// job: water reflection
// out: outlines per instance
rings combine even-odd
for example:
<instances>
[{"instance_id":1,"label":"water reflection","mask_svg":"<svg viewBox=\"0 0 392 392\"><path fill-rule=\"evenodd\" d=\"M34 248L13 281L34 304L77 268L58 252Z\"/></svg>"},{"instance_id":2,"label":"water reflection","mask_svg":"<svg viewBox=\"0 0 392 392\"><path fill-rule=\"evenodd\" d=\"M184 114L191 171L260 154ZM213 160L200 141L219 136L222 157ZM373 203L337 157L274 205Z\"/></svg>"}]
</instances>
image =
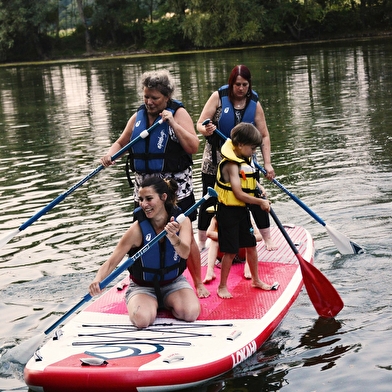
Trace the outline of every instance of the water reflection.
<instances>
[{"instance_id":1,"label":"water reflection","mask_svg":"<svg viewBox=\"0 0 392 392\"><path fill-rule=\"evenodd\" d=\"M274 334L270 340L265 343L256 355L234 369L221 383L221 391L235 392L240 390L247 391L278 391L283 387L289 385L288 376L291 369L297 369L304 367L316 366L322 371L327 370L335 366L337 360L351 350L355 350L358 347L339 344L340 340L339 336L342 325L337 319L318 318L308 330L300 336L299 344L292 348L286 347L286 342L290 340L290 335L289 331L280 330Z\"/></svg>"}]
</instances>

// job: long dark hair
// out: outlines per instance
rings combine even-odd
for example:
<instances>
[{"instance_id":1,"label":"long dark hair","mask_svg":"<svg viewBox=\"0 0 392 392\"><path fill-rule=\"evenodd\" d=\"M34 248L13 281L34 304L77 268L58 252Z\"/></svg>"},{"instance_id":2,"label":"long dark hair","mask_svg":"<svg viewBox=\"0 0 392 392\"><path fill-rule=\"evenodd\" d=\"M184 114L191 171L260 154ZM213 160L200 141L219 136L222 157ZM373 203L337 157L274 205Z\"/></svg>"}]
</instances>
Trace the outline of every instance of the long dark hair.
<instances>
[{"instance_id":1,"label":"long dark hair","mask_svg":"<svg viewBox=\"0 0 392 392\"><path fill-rule=\"evenodd\" d=\"M167 197L165 201L165 209L170 216L173 207L176 206L176 193L178 189L178 185L176 181L172 178L168 179L163 179L157 176L152 176L147 178L141 183L140 188L148 187L152 187L158 194L161 199L163 194L166 193Z\"/></svg>"},{"instance_id":2,"label":"long dark hair","mask_svg":"<svg viewBox=\"0 0 392 392\"><path fill-rule=\"evenodd\" d=\"M248 67L244 65L236 65L232 70L229 76L228 83L229 87L229 91L228 95L231 102L233 102L234 97L233 90L233 86L235 83L238 76L240 76L249 82L249 87L246 99L246 103L248 104L250 100L252 91L252 86L251 75L250 71Z\"/></svg>"}]
</instances>

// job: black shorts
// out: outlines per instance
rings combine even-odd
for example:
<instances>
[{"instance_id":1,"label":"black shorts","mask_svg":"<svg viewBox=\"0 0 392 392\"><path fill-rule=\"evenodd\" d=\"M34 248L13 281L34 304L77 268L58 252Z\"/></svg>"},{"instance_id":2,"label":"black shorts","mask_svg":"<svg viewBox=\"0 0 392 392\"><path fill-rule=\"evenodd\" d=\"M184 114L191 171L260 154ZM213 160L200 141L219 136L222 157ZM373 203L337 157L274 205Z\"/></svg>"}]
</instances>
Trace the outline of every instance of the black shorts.
<instances>
[{"instance_id":1,"label":"black shorts","mask_svg":"<svg viewBox=\"0 0 392 392\"><path fill-rule=\"evenodd\" d=\"M199 209L198 226L198 230L206 231L208 228L212 218L214 215L206 211L207 208L211 206L215 206L217 202L217 197L210 197L201 205ZM203 195L207 194L208 187L214 188L215 183L216 175L209 175L202 172Z\"/></svg>"},{"instance_id":2,"label":"black shorts","mask_svg":"<svg viewBox=\"0 0 392 392\"><path fill-rule=\"evenodd\" d=\"M256 225L259 229L263 229L271 227L270 226L270 224L269 213L261 209L259 205L253 204L255 205L250 205L249 208L255 221Z\"/></svg>"},{"instance_id":3,"label":"black shorts","mask_svg":"<svg viewBox=\"0 0 392 392\"><path fill-rule=\"evenodd\" d=\"M177 204L180 209L181 207L182 212L184 213L191 207L195 204L195 198L193 193L190 194L190 195L185 198L181 199ZM188 216L191 221L195 221L197 218L197 209L196 209Z\"/></svg>"},{"instance_id":4,"label":"black shorts","mask_svg":"<svg viewBox=\"0 0 392 392\"><path fill-rule=\"evenodd\" d=\"M218 202L217 212L216 216L218 224L218 241L221 252L234 254L238 253L239 249L242 248L252 247L256 246L256 241L251 223L249 211L247 207L239 207L227 206Z\"/></svg>"}]
</instances>

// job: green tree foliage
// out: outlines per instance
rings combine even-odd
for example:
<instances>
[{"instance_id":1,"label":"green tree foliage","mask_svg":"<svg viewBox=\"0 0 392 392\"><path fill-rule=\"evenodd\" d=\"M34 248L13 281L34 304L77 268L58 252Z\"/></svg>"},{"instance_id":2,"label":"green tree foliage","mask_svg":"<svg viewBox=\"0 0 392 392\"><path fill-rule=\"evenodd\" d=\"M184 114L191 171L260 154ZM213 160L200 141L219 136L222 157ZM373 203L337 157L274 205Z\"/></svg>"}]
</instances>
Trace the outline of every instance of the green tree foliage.
<instances>
[{"instance_id":1,"label":"green tree foliage","mask_svg":"<svg viewBox=\"0 0 392 392\"><path fill-rule=\"evenodd\" d=\"M217 0L213 1L207 0L194 0L190 2L190 11L186 16L183 26L183 30L186 37L191 38L195 45L199 47L217 47L221 46L260 42L263 37L263 31L262 27L265 22L265 12L263 6L256 1L252 0Z\"/></svg>"},{"instance_id":2,"label":"green tree foliage","mask_svg":"<svg viewBox=\"0 0 392 392\"><path fill-rule=\"evenodd\" d=\"M48 36L48 31L52 29L53 24L57 23L57 0L0 0L0 58L7 59L8 54L11 52L18 54L25 59L34 58L38 56L43 57L45 52L50 46L50 40Z\"/></svg>"},{"instance_id":3,"label":"green tree foliage","mask_svg":"<svg viewBox=\"0 0 392 392\"><path fill-rule=\"evenodd\" d=\"M157 4L156 10L150 15L150 22L144 26L145 42L145 47L150 50L159 51L182 50L186 49L192 46L192 41L186 38L183 32L183 24L186 16L187 2L183 0L172 0L164 1L160 0Z\"/></svg>"},{"instance_id":4,"label":"green tree foliage","mask_svg":"<svg viewBox=\"0 0 392 392\"><path fill-rule=\"evenodd\" d=\"M134 50L146 48L155 51L168 51L195 48L209 48L239 46L250 44L259 44L270 41L278 41L316 39L348 35L352 35L365 30L386 30L392 28L392 0L175 0L0 0L0 60L29 60L48 57L65 50L71 53L77 47L81 53L89 50L88 45L90 41L93 50L98 51L102 48Z\"/></svg>"},{"instance_id":5,"label":"green tree foliage","mask_svg":"<svg viewBox=\"0 0 392 392\"><path fill-rule=\"evenodd\" d=\"M143 40L143 27L149 15L149 9L146 1L136 0L95 0L91 22L91 27L94 43L99 46L109 44L116 45L140 45Z\"/></svg>"}]
</instances>

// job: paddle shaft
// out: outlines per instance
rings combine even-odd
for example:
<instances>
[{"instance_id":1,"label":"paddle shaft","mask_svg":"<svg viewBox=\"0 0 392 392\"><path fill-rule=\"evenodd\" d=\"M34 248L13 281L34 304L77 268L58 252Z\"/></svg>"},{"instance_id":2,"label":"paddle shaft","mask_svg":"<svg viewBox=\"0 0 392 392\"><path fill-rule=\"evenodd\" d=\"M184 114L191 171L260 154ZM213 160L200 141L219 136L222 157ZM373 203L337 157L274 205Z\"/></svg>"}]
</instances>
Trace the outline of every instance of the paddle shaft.
<instances>
[{"instance_id":1,"label":"paddle shaft","mask_svg":"<svg viewBox=\"0 0 392 392\"><path fill-rule=\"evenodd\" d=\"M332 240L334 242L340 253L345 254L359 254L365 251L357 244L336 230L326 224L327 223L297 197L286 188L277 180L273 177L272 182L276 185L282 190L294 201L310 215L319 223L326 228L328 233ZM266 176L267 173L265 169L254 160L255 166ZM228 139L222 132L215 128L215 132L224 140ZM211 120L207 119L201 124L205 125Z\"/></svg>"},{"instance_id":2,"label":"paddle shaft","mask_svg":"<svg viewBox=\"0 0 392 392\"><path fill-rule=\"evenodd\" d=\"M168 233L164 230L161 232L142 248L131 257L129 258L123 263L115 270L108 275L99 285L101 290L103 289L129 267L132 266L135 261L144 254L162 238ZM44 332L45 336L51 332L65 320L85 303L89 301L92 297L88 292L75 306L68 311L58 320ZM205 195L197 202L184 213L179 215L175 220L180 223L195 210L205 201L212 196L217 196L216 192L212 188L208 187L208 193Z\"/></svg>"},{"instance_id":3,"label":"paddle shaft","mask_svg":"<svg viewBox=\"0 0 392 392\"><path fill-rule=\"evenodd\" d=\"M82 185L101 171L105 168L102 164L94 170L84 178L65 192L57 197L53 201L43 208L37 213L19 227L19 232L25 229L54 207L62 201ZM121 149L111 157L111 161L114 161L122 155L128 150L136 143L140 140L146 138L150 132L163 122L161 118L158 122L154 123L151 127L144 131L137 137Z\"/></svg>"},{"instance_id":4,"label":"paddle shaft","mask_svg":"<svg viewBox=\"0 0 392 392\"><path fill-rule=\"evenodd\" d=\"M273 177L272 182L285 192L288 195L307 212L322 225L325 226L326 224L321 218L308 207L299 199L293 194L289 191L278 181L274 178ZM262 172L265 177L267 174L266 170L254 160L254 163L257 168ZM222 132L217 129L215 131L219 136L225 140L228 138L222 133Z\"/></svg>"},{"instance_id":5,"label":"paddle shaft","mask_svg":"<svg viewBox=\"0 0 392 392\"><path fill-rule=\"evenodd\" d=\"M272 182L276 185L282 190L299 205L318 222L324 226L326 226L326 223L314 212L307 206L297 197L288 190L278 181L274 178L273 177ZM254 161L255 166L266 176L267 172L266 171L258 162Z\"/></svg>"}]
</instances>

